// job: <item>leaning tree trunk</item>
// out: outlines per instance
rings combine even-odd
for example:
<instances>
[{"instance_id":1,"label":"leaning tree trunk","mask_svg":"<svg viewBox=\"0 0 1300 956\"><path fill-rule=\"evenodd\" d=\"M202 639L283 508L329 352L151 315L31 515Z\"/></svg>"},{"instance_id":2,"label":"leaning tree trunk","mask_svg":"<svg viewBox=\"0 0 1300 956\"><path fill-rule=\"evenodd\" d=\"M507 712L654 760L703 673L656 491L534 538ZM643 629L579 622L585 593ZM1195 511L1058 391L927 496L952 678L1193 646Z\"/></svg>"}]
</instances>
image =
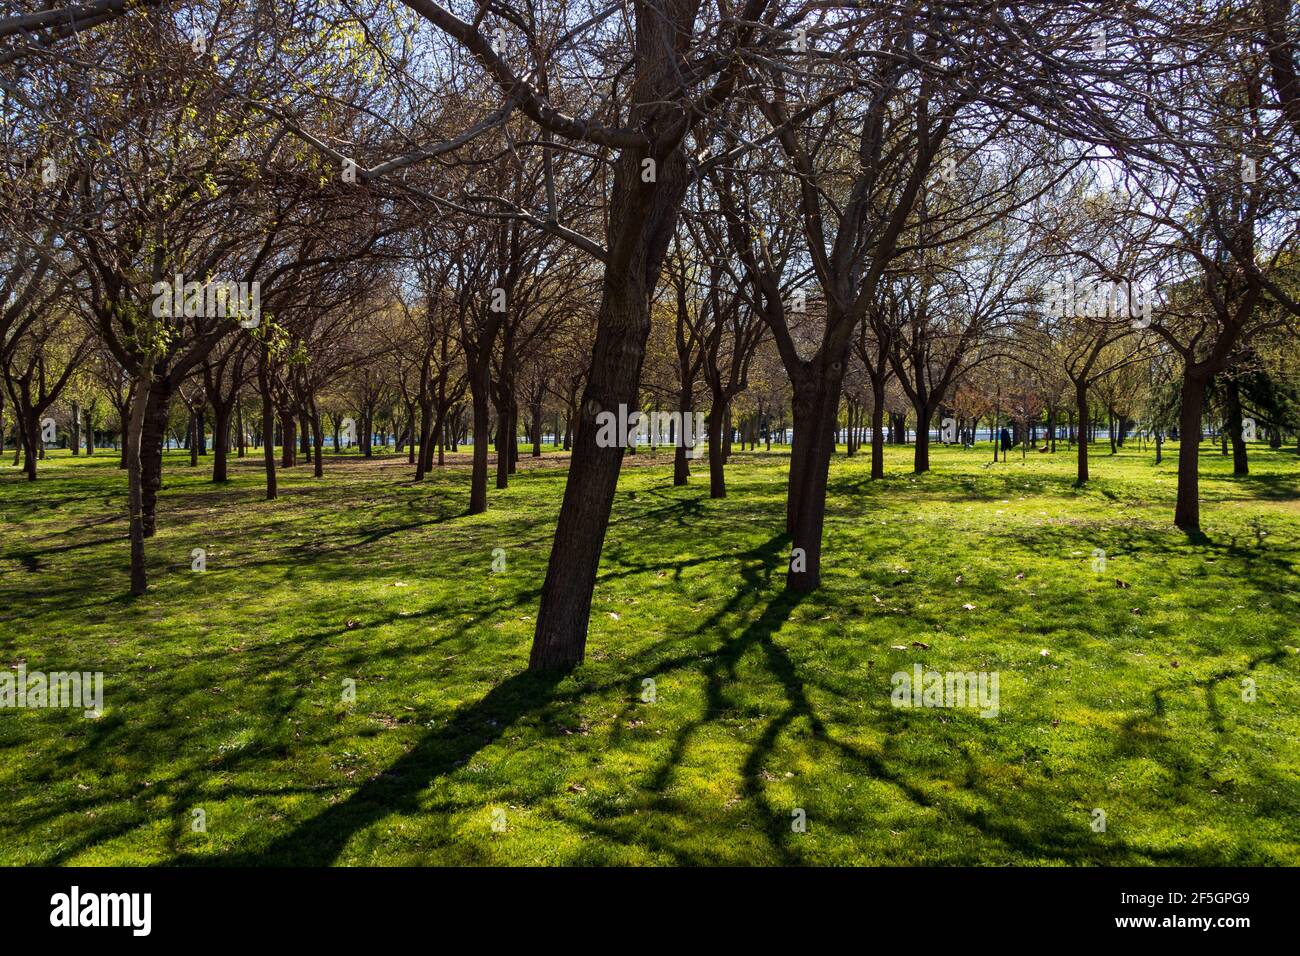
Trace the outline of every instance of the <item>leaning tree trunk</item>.
<instances>
[{"instance_id":1,"label":"leaning tree trunk","mask_svg":"<svg viewBox=\"0 0 1300 956\"><path fill-rule=\"evenodd\" d=\"M620 407L635 408L649 325L649 293L634 275L619 277L607 270L589 379L580 408L564 497L542 594L535 637L530 658L530 670L571 669L583 660L593 588L625 448L598 446L596 416L605 410L617 414Z\"/></svg>"},{"instance_id":2,"label":"leaning tree trunk","mask_svg":"<svg viewBox=\"0 0 1300 956\"><path fill-rule=\"evenodd\" d=\"M1185 371L1183 376L1182 401L1180 422L1177 499L1175 513L1175 525L1186 531L1199 531L1199 451L1201 428L1207 382L1205 377Z\"/></svg>"},{"instance_id":3,"label":"leaning tree trunk","mask_svg":"<svg viewBox=\"0 0 1300 956\"><path fill-rule=\"evenodd\" d=\"M605 410L618 414L620 406L639 408L637 399L650 325L650 298L676 225L690 178L683 147L677 144L663 156L650 158L643 149L623 149L615 166L604 245L610 256L605 264L595 340L564 495L543 587L529 666L533 670L571 669L583 660L594 585L625 449L598 446L596 416ZM669 51L693 30L694 10L668 5L656 17L638 18L637 74L632 83L632 120L652 130L658 106L680 82L679 65ZM643 159L657 169L656 182L645 181Z\"/></svg>"}]
</instances>

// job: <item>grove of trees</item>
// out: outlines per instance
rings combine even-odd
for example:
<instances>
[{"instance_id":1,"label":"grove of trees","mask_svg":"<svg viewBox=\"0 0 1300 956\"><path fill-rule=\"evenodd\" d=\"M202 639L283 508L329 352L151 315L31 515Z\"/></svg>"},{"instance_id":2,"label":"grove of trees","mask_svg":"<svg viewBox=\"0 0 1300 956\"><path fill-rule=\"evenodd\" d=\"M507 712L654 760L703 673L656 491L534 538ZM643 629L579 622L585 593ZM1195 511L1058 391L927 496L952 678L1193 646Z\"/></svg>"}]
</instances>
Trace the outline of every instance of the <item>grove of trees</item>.
<instances>
[{"instance_id":1,"label":"grove of trees","mask_svg":"<svg viewBox=\"0 0 1300 956\"><path fill-rule=\"evenodd\" d=\"M991 444L994 451L1075 455L1080 485L1126 440L1178 441L1176 526L1199 531L1199 456L1231 453L1236 474L1248 477L1250 441L1300 447L1300 15L1291 0L798 2L401 0L87 0L74 4L10 0L0 21L0 446L33 482L48 447L118 457L129 494L129 591L147 593L149 540L167 518L158 498L179 446L219 484L259 459L267 498L277 497L277 472L308 467L325 483L338 456L404 455L414 480L467 457L466 514L485 511L525 457L563 456L569 470L538 610L530 667L563 671L580 663L619 472L630 449L599 441L598 417L619 408L705 414L707 453L697 459L672 435L675 484L706 477L711 496L725 497L727 457L748 445L788 453L789 590L819 588L828 476L835 454L870 454L872 479L885 478L885 444L912 443L915 474L930 470L930 443Z\"/></svg>"}]
</instances>

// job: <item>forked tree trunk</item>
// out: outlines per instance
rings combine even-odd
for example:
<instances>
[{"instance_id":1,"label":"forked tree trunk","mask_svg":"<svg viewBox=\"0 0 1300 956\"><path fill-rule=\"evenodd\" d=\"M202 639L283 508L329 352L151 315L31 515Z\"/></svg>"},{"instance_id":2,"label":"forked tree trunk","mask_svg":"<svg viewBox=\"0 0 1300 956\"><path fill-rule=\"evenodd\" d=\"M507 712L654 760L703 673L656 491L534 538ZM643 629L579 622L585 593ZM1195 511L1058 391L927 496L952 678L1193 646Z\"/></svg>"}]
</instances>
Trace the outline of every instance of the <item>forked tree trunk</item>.
<instances>
[{"instance_id":1,"label":"forked tree trunk","mask_svg":"<svg viewBox=\"0 0 1300 956\"><path fill-rule=\"evenodd\" d=\"M598 447L596 416L603 411L618 413L619 407L638 408L638 393L650 324L650 302L691 176L679 141L661 143L656 157L643 148L624 148L615 164L606 229L606 260L588 381L583 397L564 496L542 592L530 662L531 670L570 669L583 661L593 591L624 452L622 448ZM633 105L628 123L642 127L652 139L684 132L670 110L659 110L681 84L682 64L678 57L694 30L698 2L639 9L635 39L635 74L629 89ZM647 159L654 174L647 178Z\"/></svg>"}]
</instances>

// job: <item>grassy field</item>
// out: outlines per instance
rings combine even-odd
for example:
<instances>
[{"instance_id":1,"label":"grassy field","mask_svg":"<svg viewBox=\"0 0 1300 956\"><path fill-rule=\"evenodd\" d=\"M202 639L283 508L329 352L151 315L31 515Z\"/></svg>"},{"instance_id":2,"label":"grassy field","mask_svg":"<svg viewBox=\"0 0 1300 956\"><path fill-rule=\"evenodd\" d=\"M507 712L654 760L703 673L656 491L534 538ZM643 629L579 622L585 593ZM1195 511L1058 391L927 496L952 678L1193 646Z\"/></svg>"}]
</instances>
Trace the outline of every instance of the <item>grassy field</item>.
<instances>
[{"instance_id":1,"label":"grassy field","mask_svg":"<svg viewBox=\"0 0 1300 956\"><path fill-rule=\"evenodd\" d=\"M785 456L737 453L728 471L730 498L710 501L703 462L687 488L672 488L668 462L624 469L595 597L586 665L562 680L523 676L565 470L528 467L476 517L464 517L469 474L456 466L415 485L404 459L327 461L323 482L304 465L281 473L281 499L266 503L255 458L235 465L231 484L218 488L181 453L168 456L147 598L126 597L125 482L111 451L86 461L55 452L31 485L6 463L0 479L0 665L105 672L105 714L96 720L70 710L0 709L0 864L1300 864L1300 458L1252 445L1250 478L1232 479L1229 461L1207 442L1202 454L1203 538L1191 539L1172 527L1176 445L1156 467L1152 453L1095 446L1091 487L1074 489L1071 452L989 465L989 450L934 449L932 474L910 476L910 448L889 449L887 480L871 483L864 456L832 463L822 590L799 601L783 595ZM999 673L1000 713L987 719L971 709L893 707L890 675L925 668ZM192 548L207 549L207 571L190 571ZM1094 571L1094 548L1106 551L1105 573Z\"/></svg>"}]
</instances>

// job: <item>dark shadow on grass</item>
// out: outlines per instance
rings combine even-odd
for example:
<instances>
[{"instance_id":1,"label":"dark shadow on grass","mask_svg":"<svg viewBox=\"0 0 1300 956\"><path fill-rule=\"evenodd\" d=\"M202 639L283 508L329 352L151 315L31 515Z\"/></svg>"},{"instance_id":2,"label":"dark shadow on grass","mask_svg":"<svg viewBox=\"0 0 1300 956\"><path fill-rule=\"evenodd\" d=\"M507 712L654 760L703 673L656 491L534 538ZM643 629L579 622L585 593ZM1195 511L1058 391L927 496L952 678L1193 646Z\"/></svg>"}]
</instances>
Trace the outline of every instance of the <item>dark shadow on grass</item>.
<instances>
[{"instance_id":1,"label":"dark shadow on grass","mask_svg":"<svg viewBox=\"0 0 1300 956\"><path fill-rule=\"evenodd\" d=\"M440 778L456 771L478 752L496 741L520 718L546 707L563 675L525 673L507 679L475 703L463 707L439 730L429 733L416 746L345 799L304 822L258 851L215 857L178 858L177 863L195 862L205 865L278 865L323 866L334 862L354 835L393 813L420 811L420 796Z\"/></svg>"}]
</instances>

